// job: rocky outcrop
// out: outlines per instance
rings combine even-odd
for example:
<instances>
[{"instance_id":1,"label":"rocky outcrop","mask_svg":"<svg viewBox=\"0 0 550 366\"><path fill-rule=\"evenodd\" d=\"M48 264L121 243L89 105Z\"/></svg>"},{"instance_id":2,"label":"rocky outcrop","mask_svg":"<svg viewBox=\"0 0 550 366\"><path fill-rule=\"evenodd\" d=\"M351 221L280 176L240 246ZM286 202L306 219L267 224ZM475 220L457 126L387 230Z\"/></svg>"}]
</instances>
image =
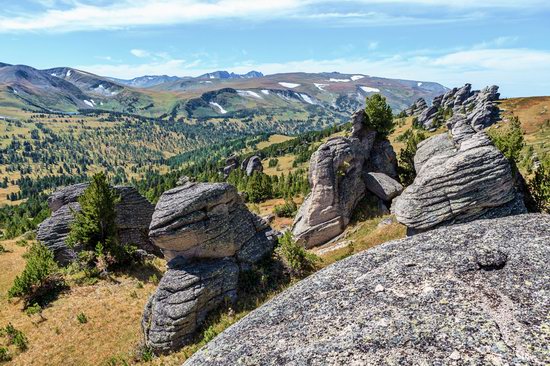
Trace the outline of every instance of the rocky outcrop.
<instances>
[{"instance_id":1,"label":"rocky outcrop","mask_svg":"<svg viewBox=\"0 0 550 366\"><path fill-rule=\"evenodd\" d=\"M269 226L266 221L249 211L235 188L228 183L199 183L187 182L182 186L164 192L156 206L150 226L150 237L157 246L161 248L165 256L169 261L167 271L145 308L142 320L142 326L147 346L157 353L165 353L176 350L188 343L208 313L227 301L235 301L237 294L239 271L248 270L251 266L270 254L273 250L277 235Z\"/></svg>"},{"instance_id":2,"label":"rocky outcrop","mask_svg":"<svg viewBox=\"0 0 550 366\"><path fill-rule=\"evenodd\" d=\"M193 336L196 329L204 320L208 313L227 301L231 302L236 299L238 282L239 268L233 259L223 259L195 262L191 262L180 256L167 263L168 270L162 278L155 292L146 305L142 319L142 327L147 346L159 353L167 353L180 348L189 342Z\"/></svg>"},{"instance_id":3,"label":"rocky outcrop","mask_svg":"<svg viewBox=\"0 0 550 366\"><path fill-rule=\"evenodd\" d=\"M37 239L54 252L55 259L64 266L75 259L78 248L69 248L65 242L70 230L70 226L74 220L74 212L81 210L77 200L83 193L87 187L88 183L81 183L64 187L54 192L48 199L48 204L52 212L51 216L41 223L37 231ZM148 230L153 212L153 206L132 187L118 186L114 189L121 199L116 205L116 219L118 238L122 244L134 245L150 253L160 254L159 250L151 243L148 237Z\"/></svg>"},{"instance_id":4,"label":"rocky outcrop","mask_svg":"<svg viewBox=\"0 0 550 366\"><path fill-rule=\"evenodd\" d=\"M420 98L414 102L410 107L405 110L405 114L408 116L416 116L422 114L423 111L428 108L428 106L424 98Z\"/></svg>"},{"instance_id":5,"label":"rocky outcrop","mask_svg":"<svg viewBox=\"0 0 550 366\"><path fill-rule=\"evenodd\" d=\"M515 187L515 182L510 165L505 157L492 143L484 132L477 132L465 121L457 122L456 128L447 133L432 137L420 144L415 157L416 179L393 203L392 210L398 221L415 230L425 230L441 225L464 222L484 217L496 217L527 212ZM458 133L453 135L453 131Z\"/></svg>"},{"instance_id":6,"label":"rocky outcrop","mask_svg":"<svg viewBox=\"0 0 550 366\"><path fill-rule=\"evenodd\" d=\"M240 261L247 263L254 262L260 257L272 251L274 245L273 232L267 223L257 216L250 212L239 195L235 187L226 183L196 183L190 182L184 185L164 192L157 204L151 221L149 234L151 239L163 252L167 260L180 256L188 258L219 258L237 256Z\"/></svg>"},{"instance_id":7,"label":"rocky outcrop","mask_svg":"<svg viewBox=\"0 0 550 366\"><path fill-rule=\"evenodd\" d=\"M390 202L394 198L398 196L403 190L403 186L398 182L385 174L381 173L375 173L372 172L365 174L365 179L366 187L369 191L373 193L383 201Z\"/></svg>"},{"instance_id":8,"label":"rocky outcrop","mask_svg":"<svg viewBox=\"0 0 550 366\"><path fill-rule=\"evenodd\" d=\"M239 164L238 156L234 155L226 159L224 168L223 169L224 178L227 178L232 171L238 168Z\"/></svg>"},{"instance_id":9,"label":"rocky outcrop","mask_svg":"<svg viewBox=\"0 0 550 366\"><path fill-rule=\"evenodd\" d=\"M395 187L392 181L397 177L397 160L391 145L386 139L376 139L376 132L366 129L366 115L362 109L353 114L352 121L353 128L350 138L342 137L331 138L316 151L311 157L308 177L311 190L295 217L292 231L297 242L307 248L322 244L341 234L349 223L353 212L357 204L367 193L367 187L365 173L370 172L379 173L387 189L391 185ZM377 195L381 195L389 201L396 195L394 191L387 191L371 182L372 187Z\"/></svg>"},{"instance_id":10,"label":"rocky outcrop","mask_svg":"<svg viewBox=\"0 0 550 366\"><path fill-rule=\"evenodd\" d=\"M549 362L548 310L550 306L550 268L547 264L550 256L550 216L533 214L481 221L442 228L404 239L386 243L338 262L307 278L252 312L222 333L187 360L184 366L265 365L543 365Z\"/></svg>"},{"instance_id":11,"label":"rocky outcrop","mask_svg":"<svg viewBox=\"0 0 550 366\"><path fill-rule=\"evenodd\" d=\"M251 176L254 172L263 172L263 167L260 156L253 156L245 160L246 161L246 165L244 169L247 176Z\"/></svg>"},{"instance_id":12,"label":"rocky outcrop","mask_svg":"<svg viewBox=\"0 0 550 366\"><path fill-rule=\"evenodd\" d=\"M356 204L363 198L365 191L365 184L362 173L365 155L359 140L337 137L320 146L310 159L309 180L311 191L300 208L294 221L293 234L297 241L306 247L312 247L323 243L342 233L349 221Z\"/></svg>"},{"instance_id":13,"label":"rocky outcrop","mask_svg":"<svg viewBox=\"0 0 550 366\"><path fill-rule=\"evenodd\" d=\"M479 91L472 91L471 84L465 84L463 87L451 89L444 94L435 98L430 107L419 109L416 103L406 110L406 114L417 117L416 124L430 130L434 130L452 115L460 114L467 120L469 125L478 131L489 126L497 121L499 117L499 110L496 103L499 99L498 86L489 86Z\"/></svg>"}]
</instances>

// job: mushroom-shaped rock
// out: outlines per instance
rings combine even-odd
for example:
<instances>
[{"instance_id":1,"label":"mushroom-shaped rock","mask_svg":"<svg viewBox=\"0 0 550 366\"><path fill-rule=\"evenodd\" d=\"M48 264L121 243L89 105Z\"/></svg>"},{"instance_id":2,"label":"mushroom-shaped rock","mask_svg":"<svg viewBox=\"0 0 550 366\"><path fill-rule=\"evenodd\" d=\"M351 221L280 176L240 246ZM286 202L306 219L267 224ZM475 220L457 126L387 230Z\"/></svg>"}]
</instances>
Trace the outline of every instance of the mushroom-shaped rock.
<instances>
[{"instance_id":1,"label":"mushroom-shaped rock","mask_svg":"<svg viewBox=\"0 0 550 366\"><path fill-rule=\"evenodd\" d=\"M222 259L193 262L179 256L168 263L168 269L162 278L155 292L150 298L146 305L142 319L142 328L145 338L145 344L157 353L166 353L177 350L189 342L198 327L204 320L207 314L227 301L235 301L237 294L239 268L235 261L230 259Z\"/></svg>"},{"instance_id":2,"label":"mushroom-shaped rock","mask_svg":"<svg viewBox=\"0 0 550 366\"><path fill-rule=\"evenodd\" d=\"M238 255L239 259L244 262L253 262L273 249L274 241L272 230L263 220L249 211L239 195L235 187L226 183L188 183L163 193L156 206L151 222L149 235L153 242L161 249L168 260L178 256L190 258L220 258Z\"/></svg>"},{"instance_id":3,"label":"mushroom-shaped rock","mask_svg":"<svg viewBox=\"0 0 550 366\"><path fill-rule=\"evenodd\" d=\"M460 143L454 152L446 148L422 163L415 181L393 202L392 209L398 221L413 229L424 230L443 224L470 221L487 215L493 217L498 210L498 216L527 212L517 194L509 162L492 143L484 132L478 132ZM430 143L422 145L427 149ZM445 138L452 138L445 134Z\"/></svg>"},{"instance_id":4,"label":"mushroom-shaped rock","mask_svg":"<svg viewBox=\"0 0 550 366\"><path fill-rule=\"evenodd\" d=\"M369 191L373 193L382 200L388 202L400 194L403 190L403 186L398 182L385 174L381 173L370 172L365 174L365 179L366 187Z\"/></svg>"},{"instance_id":5,"label":"mushroom-shaped rock","mask_svg":"<svg viewBox=\"0 0 550 366\"><path fill-rule=\"evenodd\" d=\"M283 365L496 365L543 365L549 362L548 346L550 339L548 328L550 257L550 215L531 214L469 223L442 228L404 239L389 242L344 259L312 275L274 298L227 329L187 360L184 366Z\"/></svg>"},{"instance_id":6,"label":"mushroom-shaped rock","mask_svg":"<svg viewBox=\"0 0 550 366\"><path fill-rule=\"evenodd\" d=\"M342 137L337 137L320 146L310 159L309 178L311 190L298 212L294 221L293 232L296 241L306 247L310 247L321 244L333 238L343 232L351 217L352 212L356 205L365 194L365 184L362 177L363 164L365 160L364 150L358 139L350 139Z\"/></svg>"}]
</instances>

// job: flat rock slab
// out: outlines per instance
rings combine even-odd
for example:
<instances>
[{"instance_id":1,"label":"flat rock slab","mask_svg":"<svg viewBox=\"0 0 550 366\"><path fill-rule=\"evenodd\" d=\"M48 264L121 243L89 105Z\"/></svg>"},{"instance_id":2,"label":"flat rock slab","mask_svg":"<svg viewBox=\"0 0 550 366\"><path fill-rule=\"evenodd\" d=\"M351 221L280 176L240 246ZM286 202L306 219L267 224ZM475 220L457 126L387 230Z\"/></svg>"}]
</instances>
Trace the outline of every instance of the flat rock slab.
<instances>
[{"instance_id":1,"label":"flat rock slab","mask_svg":"<svg viewBox=\"0 0 550 366\"><path fill-rule=\"evenodd\" d=\"M185 366L228 365L521 365L544 365L550 362L548 347L550 340L548 312L550 308L550 215L532 214L489 220L483 220L438 229L411 237L387 243L340 261L307 278L254 311L210 342L186 362Z\"/></svg>"},{"instance_id":2,"label":"flat rock slab","mask_svg":"<svg viewBox=\"0 0 550 366\"><path fill-rule=\"evenodd\" d=\"M365 178L366 188L371 192L384 201L390 201L401 193L404 189L402 185L398 182L385 174L381 173L370 172L365 174Z\"/></svg>"}]
</instances>

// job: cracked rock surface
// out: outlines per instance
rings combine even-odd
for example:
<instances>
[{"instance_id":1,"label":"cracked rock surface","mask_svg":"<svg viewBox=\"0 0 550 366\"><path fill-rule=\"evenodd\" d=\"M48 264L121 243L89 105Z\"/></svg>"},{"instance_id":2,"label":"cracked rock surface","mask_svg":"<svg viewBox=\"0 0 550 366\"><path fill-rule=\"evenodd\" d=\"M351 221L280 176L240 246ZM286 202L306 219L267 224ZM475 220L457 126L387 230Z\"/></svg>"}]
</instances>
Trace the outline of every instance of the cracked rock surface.
<instances>
[{"instance_id":1,"label":"cracked rock surface","mask_svg":"<svg viewBox=\"0 0 550 366\"><path fill-rule=\"evenodd\" d=\"M338 262L307 278L254 311L210 342L186 362L185 366L226 365L545 365L549 363L550 323L548 316L550 308L550 215L527 214L444 227L411 237L386 243Z\"/></svg>"}]
</instances>

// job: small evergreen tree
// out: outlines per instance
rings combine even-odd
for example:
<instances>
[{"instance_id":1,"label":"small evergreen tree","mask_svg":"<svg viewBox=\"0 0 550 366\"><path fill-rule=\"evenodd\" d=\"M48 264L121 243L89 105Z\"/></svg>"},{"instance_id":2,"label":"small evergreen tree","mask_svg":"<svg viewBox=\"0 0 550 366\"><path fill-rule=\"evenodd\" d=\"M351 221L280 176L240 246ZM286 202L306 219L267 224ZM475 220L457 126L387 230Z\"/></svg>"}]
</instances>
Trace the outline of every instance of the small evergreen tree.
<instances>
[{"instance_id":1,"label":"small evergreen tree","mask_svg":"<svg viewBox=\"0 0 550 366\"><path fill-rule=\"evenodd\" d=\"M550 163L546 164L542 163L535 172L534 177L530 180L529 185L529 190L533 199L535 203L536 209L541 212L550 213Z\"/></svg>"},{"instance_id":2,"label":"small evergreen tree","mask_svg":"<svg viewBox=\"0 0 550 366\"><path fill-rule=\"evenodd\" d=\"M504 155L510 162L513 168L517 170L516 166L520 159L520 155L521 151L525 145L521 123L518 117L513 117L507 126L498 130L495 129L489 130L489 135L495 145Z\"/></svg>"},{"instance_id":3,"label":"small evergreen tree","mask_svg":"<svg viewBox=\"0 0 550 366\"><path fill-rule=\"evenodd\" d=\"M399 157L399 165L398 169L401 182L406 186L410 185L414 180L416 176L416 172L414 164L414 157L416 153L417 149L419 143L425 139L426 139L426 135L422 132L409 129L402 135L406 140L406 144L405 148L400 150Z\"/></svg>"},{"instance_id":4,"label":"small evergreen tree","mask_svg":"<svg viewBox=\"0 0 550 366\"><path fill-rule=\"evenodd\" d=\"M379 94L375 94L366 98L365 114L366 112L366 127L375 131L379 134L380 137L384 138L393 132L395 127L393 119L393 115L391 107L386 103L386 98Z\"/></svg>"},{"instance_id":5,"label":"small evergreen tree","mask_svg":"<svg viewBox=\"0 0 550 366\"><path fill-rule=\"evenodd\" d=\"M69 235L67 239L67 244L72 247L81 246L83 250L91 253L91 256L87 256L88 260L103 267L107 267L112 264L124 261L126 258L125 248L119 245L117 238L117 230L115 221L116 217L116 213L115 206L119 199L114 190L110 186L104 173L98 173L93 176L89 186L78 200L82 209L75 213L75 219L71 226Z\"/></svg>"}]
</instances>

